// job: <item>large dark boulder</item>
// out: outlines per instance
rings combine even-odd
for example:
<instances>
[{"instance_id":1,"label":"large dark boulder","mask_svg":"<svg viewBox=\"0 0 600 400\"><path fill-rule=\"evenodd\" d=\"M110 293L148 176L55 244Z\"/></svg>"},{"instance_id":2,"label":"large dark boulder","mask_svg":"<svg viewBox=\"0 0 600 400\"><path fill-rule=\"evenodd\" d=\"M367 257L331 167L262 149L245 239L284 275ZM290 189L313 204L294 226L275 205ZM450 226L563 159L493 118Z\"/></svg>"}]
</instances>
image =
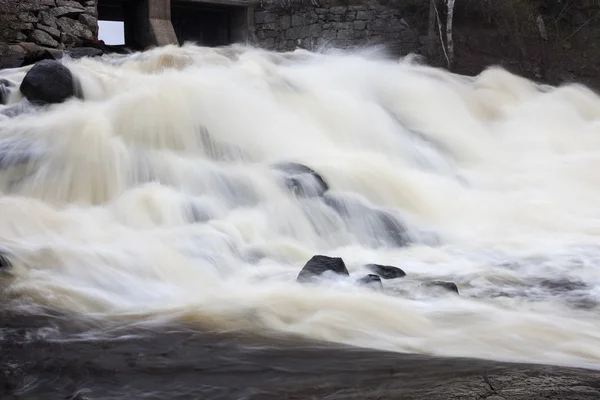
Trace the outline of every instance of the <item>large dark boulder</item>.
<instances>
[{"instance_id":1,"label":"large dark boulder","mask_svg":"<svg viewBox=\"0 0 600 400\"><path fill-rule=\"evenodd\" d=\"M402 269L392 266L383 265L375 264L368 264L364 266L372 272L380 277L384 279L392 279L401 278L407 275Z\"/></svg>"},{"instance_id":2,"label":"large dark boulder","mask_svg":"<svg viewBox=\"0 0 600 400\"><path fill-rule=\"evenodd\" d=\"M331 257L320 255L315 255L307 262L297 277L297 282L311 282L324 273L330 271L339 275L349 276L349 273L342 258L336 257Z\"/></svg>"},{"instance_id":3,"label":"large dark boulder","mask_svg":"<svg viewBox=\"0 0 600 400\"><path fill-rule=\"evenodd\" d=\"M54 60L43 60L34 65L26 75L21 84L20 89L24 96L31 102L35 104L52 104L61 103L72 97L81 97L81 89L77 80L68 68L58 61Z\"/></svg>"},{"instance_id":4,"label":"large dark boulder","mask_svg":"<svg viewBox=\"0 0 600 400\"><path fill-rule=\"evenodd\" d=\"M323 195L329 188L328 184L325 181L316 171L302 164L296 163L281 163L273 165L273 168L282 176L285 186L294 194L299 197L318 197Z\"/></svg>"},{"instance_id":5,"label":"large dark boulder","mask_svg":"<svg viewBox=\"0 0 600 400\"><path fill-rule=\"evenodd\" d=\"M381 279L378 275L370 274L358 279L357 282L359 285L369 287L377 290L381 290L383 289L383 285Z\"/></svg>"}]
</instances>

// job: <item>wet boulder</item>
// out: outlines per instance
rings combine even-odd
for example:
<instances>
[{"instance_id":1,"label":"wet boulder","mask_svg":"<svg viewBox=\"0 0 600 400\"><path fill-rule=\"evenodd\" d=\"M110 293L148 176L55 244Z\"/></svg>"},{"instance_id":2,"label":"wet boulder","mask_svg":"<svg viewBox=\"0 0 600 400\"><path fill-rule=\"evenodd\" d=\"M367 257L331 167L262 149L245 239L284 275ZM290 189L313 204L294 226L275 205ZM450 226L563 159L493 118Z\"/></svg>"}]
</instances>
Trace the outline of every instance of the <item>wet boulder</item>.
<instances>
[{"instance_id":1,"label":"wet boulder","mask_svg":"<svg viewBox=\"0 0 600 400\"><path fill-rule=\"evenodd\" d=\"M402 269L392 266L383 265L377 264L368 264L364 266L366 268L375 274L384 279L392 279L401 278L407 275Z\"/></svg>"},{"instance_id":2,"label":"wet boulder","mask_svg":"<svg viewBox=\"0 0 600 400\"><path fill-rule=\"evenodd\" d=\"M54 60L44 60L35 64L26 75L21 83L20 90L29 101L35 104L54 104L61 103L72 97L81 97L81 89L79 83L68 68L64 66L61 62Z\"/></svg>"},{"instance_id":3,"label":"wet boulder","mask_svg":"<svg viewBox=\"0 0 600 400\"><path fill-rule=\"evenodd\" d=\"M308 261L300 272L297 278L297 282L311 282L323 274L328 272L343 276L349 276L349 273L342 258L336 257L331 257L320 255L315 255Z\"/></svg>"},{"instance_id":4,"label":"wet boulder","mask_svg":"<svg viewBox=\"0 0 600 400\"><path fill-rule=\"evenodd\" d=\"M0 253L0 271L6 270L13 266L7 255L3 253Z\"/></svg>"},{"instance_id":5,"label":"wet boulder","mask_svg":"<svg viewBox=\"0 0 600 400\"><path fill-rule=\"evenodd\" d=\"M440 288L453 293L459 294L459 291L457 286L455 283L447 281L431 281L426 284L427 287Z\"/></svg>"},{"instance_id":6,"label":"wet boulder","mask_svg":"<svg viewBox=\"0 0 600 400\"><path fill-rule=\"evenodd\" d=\"M325 181L316 171L302 164L296 163L281 163L273 165L273 169L277 171L282 177L285 185L293 194L299 197L321 197L329 188L328 184Z\"/></svg>"},{"instance_id":7,"label":"wet boulder","mask_svg":"<svg viewBox=\"0 0 600 400\"><path fill-rule=\"evenodd\" d=\"M373 274L369 274L359 279L355 282L361 286L363 286L378 290L382 290L383 289L383 285L380 276Z\"/></svg>"}]
</instances>

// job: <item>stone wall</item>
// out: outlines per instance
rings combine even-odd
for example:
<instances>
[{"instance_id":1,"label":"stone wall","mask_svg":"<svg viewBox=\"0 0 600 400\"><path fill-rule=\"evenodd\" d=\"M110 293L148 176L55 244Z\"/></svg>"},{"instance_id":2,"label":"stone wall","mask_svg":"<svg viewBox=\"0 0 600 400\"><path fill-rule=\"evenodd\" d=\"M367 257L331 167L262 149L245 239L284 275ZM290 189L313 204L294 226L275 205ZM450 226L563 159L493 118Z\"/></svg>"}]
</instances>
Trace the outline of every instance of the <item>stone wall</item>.
<instances>
[{"instance_id":1,"label":"stone wall","mask_svg":"<svg viewBox=\"0 0 600 400\"><path fill-rule=\"evenodd\" d=\"M96 0L0 0L0 42L32 42L45 47L54 48L61 48L70 47L82 44L83 42L97 39L98 29Z\"/></svg>"},{"instance_id":2,"label":"stone wall","mask_svg":"<svg viewBox=\"0 0 600 400\"><path fill-rule=\"evenodd\" d=\"M342 5L318 6L313 3L293 2L284 6L272 3L257 8L254 17L254 40L263 47L274 50L292 50L298 47L313 50L325 45L337 48L349 48L369 45L384 44L397 53L404 54L416 51L420 48L418 31L412 28L402 16L399 9L377 3L366 2L358 5Z\"/></svg>"}]
</instances>

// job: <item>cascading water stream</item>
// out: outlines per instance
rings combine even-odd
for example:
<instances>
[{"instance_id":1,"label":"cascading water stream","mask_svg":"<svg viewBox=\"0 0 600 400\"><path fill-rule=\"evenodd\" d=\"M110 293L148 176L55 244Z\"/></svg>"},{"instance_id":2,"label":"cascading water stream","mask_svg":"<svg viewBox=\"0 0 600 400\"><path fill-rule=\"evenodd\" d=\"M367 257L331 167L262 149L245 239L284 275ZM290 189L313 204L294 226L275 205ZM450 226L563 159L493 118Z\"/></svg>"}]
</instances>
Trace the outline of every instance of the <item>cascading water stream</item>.
<instances>
[{"instance_id":1,"label":"cascading water stream","mask_svg":"<svg viewBox=\"0 0 600 400\"><path fill-rule=\"evenodd\" d=\"M471 79L424 66L392 61L372 53L276 53L240 46L212 49L190 46L159 48L138 54L63 62L80 81L84 98L41 108L26 103L15 89L0 110L0 247L14 265L1 273L2 289L14 308L45 306L62 311L135 322L140 319L181 319L221 329L271 330L353 345L396 351L600 367L600 244L600 210L596 204L600 188L600 98L587 88L575 85L549 89L499 69L490 69ZM352 278L328 280L313 286L294 282L303 264L315 254L343 257ZM396 265L408 274L404 278L384 281L383 292L356 285L369 263ZM284 165L299 163L319 173L327 188L301 174L292 182L307 193L290 190ZM442 295L425 290L423 284L434 279L456 282L461 295ZM0 77L19 85L28 68L0 71Z\"/></svg>"}]
</instances>

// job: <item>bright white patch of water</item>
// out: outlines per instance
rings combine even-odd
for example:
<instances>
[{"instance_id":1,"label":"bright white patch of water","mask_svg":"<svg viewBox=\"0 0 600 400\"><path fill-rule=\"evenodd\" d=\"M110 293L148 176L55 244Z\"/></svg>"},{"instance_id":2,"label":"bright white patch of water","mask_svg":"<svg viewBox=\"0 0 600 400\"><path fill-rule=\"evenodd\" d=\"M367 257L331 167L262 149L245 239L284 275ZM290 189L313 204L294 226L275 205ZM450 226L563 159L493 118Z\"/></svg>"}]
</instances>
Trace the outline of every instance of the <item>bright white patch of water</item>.
<instances>
[{"instance_id":1,"label":"bright white patch of water","mask_svg":"<svg viewBox=\"0 0 600 400\"><path fill-rule=\"evenodd\" d=\"M60 309L123 318L171 315L224 328L270 329L355 345L398 351L578 365L600 366L600 206L600 98L584 87L574 85L557 88L542 87L496 68L469 79L440 70L358 54L271 53L246 47L214 49L187 46L161 48L129 56L65 62L82 83L85 98L0 120L0 191L0 245L16 262L4 289L19 304L43 304ZM341 215L318 198L296 198L281 183L270 166L278 162L299 162L316 170L330 185L327 195L353 202L348 215ZM352 279L313 286L296 284L295 276L314 253L344 257ZM379 226L368 219L368 210L385 211L405 222L413 244L397 248L377 237ZM384 282L385 292L375 292L351 283L368 272L364 263L393 264L405 270L407 277ZM435 296L419 285L433 279L456 281L462 296ZM0 72L0 76L18 83L29 68ZM15 107L21 96L13 94L7 107Z\"/></svg>"}]
</instances>

